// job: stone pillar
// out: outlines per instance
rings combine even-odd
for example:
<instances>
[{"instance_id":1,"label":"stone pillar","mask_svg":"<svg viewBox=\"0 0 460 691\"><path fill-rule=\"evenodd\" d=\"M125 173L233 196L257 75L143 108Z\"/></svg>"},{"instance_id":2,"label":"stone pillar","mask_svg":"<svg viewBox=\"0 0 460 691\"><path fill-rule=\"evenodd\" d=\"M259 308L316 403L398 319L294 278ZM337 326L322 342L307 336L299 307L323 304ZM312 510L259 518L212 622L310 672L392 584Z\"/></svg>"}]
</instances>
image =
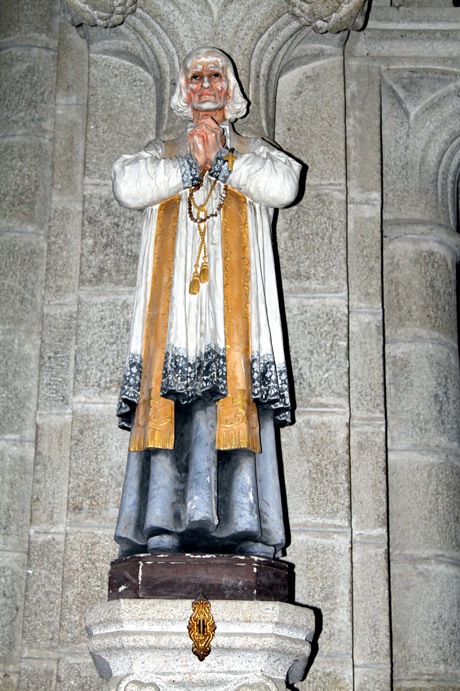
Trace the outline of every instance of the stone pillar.
<instances>
[{"instance_id":1,"label":"stone pillar","mask_svg":"<svg viewBox=\"0 0 460 691\"><path fill-rule=\"evenodd\" d=\"M57 7L56 14L60 18L55 97L55 122L50 216L47 247L37 420L37 449L35 459L28 566L26 587L20 689L38 689L52 688L56 681L62 601L62 575L66 525L71 427L73 406L73 385L79 263L81 236L83 172L87 89L87 48L85 43L60 15Z\"/></svg>"},{"instance_id":2,"label":"stone pillar","mask_svg":"<svg viewBox=\"0 0 460 691\"><path fill-rule=\"evenodd\" d=\"M58 661L58 683L64 688L66 684L91 691L108 686L97 675L86 648L84 626L84 613L89 601L96 601L105 595L109 562L117 555L117 546L113 538L126 458L129 435L117 428L115 413L119 384L127 347L141 223L139 214L122 209L113 198L110 179L111 165L121 152L140 150L155 133L155 96L154 79L142 69L127 62L105 54L103 48L93 54L74 28L63 20L74 44L81 45L82 54L73 66L72 85L80 87L84 111L79 121L79 133L76 141L84 154L78 161L79 168L75 175L75 229L76 257L71 263L74 270L71 299L73 320L68 332L72 350L70 437L68 441L67 493L64 517L65 537L62 571L62 613L60 621L59 646L67 652ZM76 66L86 67L84 83L75 73ZM65 262L65 254L62 247L58 253Z\"/></svg>"},{"instance_id":3,"label":"stone pillar","mask_svg":"<svg viewBox=\"0 0 460 691\"><path fill-rule=\"evenodd\" d=\"M437 33L426 37L425 54L430 56L430 64L422 68L400 68L387 70L382 87L384 222L384 266L390 534L394 668L394 688L419 689L425 681L431 688L456 688L460 680L460 636L458 622L460 603L460 535L458 529L460 485L460 392L455 269L460 247L455 204L460 156L458 133L460 78L448 58L453 46L446 33L442 44ZM459 40L458 24L449 34Z\"/></svg>"},{"instance_id":4,"label":"stone pillar","mask_svg":"<svg viewBox=\"0 0 460 691\"><path fill-rule=\"evenodd\" d=\"M350 36L353 58L347 69L349 106L360 92L373 105L367 121L361 116L363 142L358 163L370 172L363 181L363 190L372 182L380 123L382 174L385 369L388 460L389 526L391 577L393 676L392 689L457 688L459 680L459 642L457 622L460 596L459 584L458 498L458 429L459 387L455 287L455 266L458 251L457 184L460 164L458 140L459 98L458 48L459 33L458 11L441 2L375 2L366 31ZM353 127L346 126L350 153L357 143ZM375 252L362 267L363 276L375 260ZM377 443L369 449L375 460L379 454ZM352 125L361 122L356 111ZM353 502L353 517L359 507ZM348 172L354 173L350 158ZM443 6L442 14L434 5Z\"/></svg>"},{"instance_id":5,"label":"stone pillar","mask_svg":"<svg viewBox=\"0 0 460 691\"><path fill-rule=\"evenodd\" d=\"M348 318L345 125L345 107L343 45L346 35L318 35L310 33L296 48L283 68L278 90L275 138L284 149L308 164L305 192L297 205L280 213L277 225L277 241L279 252L297 408L295 425L282 430L281 438L291 534L288 559L296 564L296 601L320 607L323 627L314 663L301 689L353 689L352 556L349 436Z\"/></svg>"},{"instance_id":6,"label":"stone pillar","mask_svg":"<svg viewBox=\"0 0 460 691\"><path fill-rule=\"evenodd\" d=\"M361 691L391 689L391 671L386 472L386 429L383 350L382 267L381 240L380 78L379 69L368 57L356 54L357 35L351 34L345 48L346 116L348 238L347 246L349 299L350 379L350 445L353 572L353 637L354 689Z\"/></svg>"},{"instance_id":7,"label":"stone pillar","mask_svg":"<svg viewBox=\"0 0 460 691\"><path fill-rule=\"evenodd\" d=\"M0 11L0 53L1 89L0 106L2 126L0 187L2 191L0 201L0 278L2 297L0 308L0 346L2 353L0 364L0 463L2 503L0 512L0 646L2 650L0 684L5 689L16 688L19 672L34 457L40 349L54 131L54 98L58 33L58 0L38 0L34 3L5 0Z\"/></svg>"}]
</instances>

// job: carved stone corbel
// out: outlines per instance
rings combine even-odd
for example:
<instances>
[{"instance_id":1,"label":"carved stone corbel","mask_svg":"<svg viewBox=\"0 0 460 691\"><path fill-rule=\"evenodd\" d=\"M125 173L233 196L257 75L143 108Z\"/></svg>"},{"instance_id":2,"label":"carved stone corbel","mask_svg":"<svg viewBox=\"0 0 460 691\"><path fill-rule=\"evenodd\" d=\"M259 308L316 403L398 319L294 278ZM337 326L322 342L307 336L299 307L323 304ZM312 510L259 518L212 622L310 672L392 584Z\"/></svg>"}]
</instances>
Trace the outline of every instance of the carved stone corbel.
<instances>
[{"instance_id":1,"label":"carved stone corbel","mask_svg":"<svg viewBox=\"0 0 460 691\"><path fill-rule=\"evenodd\" d=\"M84 24L91 26L98 26L104 28L111 28L123 23L127 15L134 13L137 8L137 0L61 0L62 8L65 16L72 25L77 26Z\"/></svg>"},{"instance_id":2,"label":"carved stone corbel","mask_svg":"<svg viewBox=\"0 0 460 691\"><path fill-rule=\"evenodd\" d=\"M336 33L348 29L352 29L359 30L363 26L366 14L368 0L287 0L289 5L291 14L297 17L301 24L305 26L311 26L314 31L318 33L323 33L327 32Z\"/></svg>"}]
</instances>

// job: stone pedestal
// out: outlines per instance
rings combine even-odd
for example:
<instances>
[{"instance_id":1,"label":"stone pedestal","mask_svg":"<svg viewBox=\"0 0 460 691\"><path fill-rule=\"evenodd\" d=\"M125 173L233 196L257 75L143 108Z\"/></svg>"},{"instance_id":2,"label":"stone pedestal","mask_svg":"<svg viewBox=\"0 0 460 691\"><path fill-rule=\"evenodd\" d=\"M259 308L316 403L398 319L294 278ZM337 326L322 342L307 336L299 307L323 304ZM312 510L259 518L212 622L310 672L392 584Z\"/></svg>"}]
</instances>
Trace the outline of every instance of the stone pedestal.
<instances>
[{"instance_id":1,"label":"stone pedestal","mask_svg":"<svg viewBox=\"0 0 460 691\"><path fill-rule=\"evenodd\" d=\"M109 688L119 691L191 691L197 689L204 691L233 691L246 689L254 691L278 691L286 688L285 680L296 682L303 678L310 651L310 644L314 631L314 613L308 608L279 602L236 600L211 600L211 610L216 626L209 656L200 662L193 653L187 627L192 611L192 599L118 599L93 605L88 611L86 624L90 642L90 651L99 675L111 682Z\"/></svg>"}]
</instances>

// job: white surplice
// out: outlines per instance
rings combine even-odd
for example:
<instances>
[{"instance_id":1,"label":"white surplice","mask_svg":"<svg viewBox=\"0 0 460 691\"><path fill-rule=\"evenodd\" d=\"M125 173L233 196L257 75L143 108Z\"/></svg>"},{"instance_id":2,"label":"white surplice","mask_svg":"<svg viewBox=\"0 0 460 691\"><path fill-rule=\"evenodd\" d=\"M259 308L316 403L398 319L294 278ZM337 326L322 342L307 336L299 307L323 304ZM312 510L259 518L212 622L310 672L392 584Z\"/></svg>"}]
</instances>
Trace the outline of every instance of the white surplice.
<instances>
[{"instance_id":1,"label":"white surplice","mask_svg":"<svg viewBox=\"0 0 460 691\"><path fill-rule=\"evenodd\" d=\"M130 341L119 406L120 426L129 428L132 411L138 401L142 361L144 329L151 279L158 204L180 193L179 213L176 236L166 351L161 392L163 396L186 403L202 398L215 401L227 395L226 381L223 267L220 214L207 222L206 240L209 268L209 282L201 285L198 295L190 295L189 289L200 241L197 224L190 220L187 207L188 188L197 183L190 165L186 133L175 142L175 156L165 159L165 143L154 141L138 154L122 156L113 167L113 189L117 201L127 208L144 210L140 256ZM250 320L252 395L257 404L273 408L277 423L290 421L290 405L272 245L271 228L274 208L286 206L293 202L297 194L300 165L286 154L261 139L238 136L228 123L223 123L227 146L236 150L237 158L230 173L221 153L219 166L204 177L203 188L194 194L197 205L205 201L215 176L218 180L207 206L208 215L216 210L224 190L224 183L247 198L250 256Z\"/></svg>"}]
</instances>

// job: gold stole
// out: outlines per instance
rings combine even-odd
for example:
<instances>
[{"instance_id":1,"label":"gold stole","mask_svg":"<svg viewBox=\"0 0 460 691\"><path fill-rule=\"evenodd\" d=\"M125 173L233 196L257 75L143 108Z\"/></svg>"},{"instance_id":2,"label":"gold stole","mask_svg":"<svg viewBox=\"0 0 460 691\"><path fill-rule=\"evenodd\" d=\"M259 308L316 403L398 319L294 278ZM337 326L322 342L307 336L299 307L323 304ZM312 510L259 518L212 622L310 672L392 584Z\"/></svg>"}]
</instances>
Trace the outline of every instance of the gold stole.
<instances>
[{"instance_id":1,"label":"gold stole","mask_svg":"<svg viewBox=\"0 0 460 691\"><path fill-rule=\"evenodd\" d=\"M141 451L147 448L174 448L174 402L160 396L160 392L168 326L171 284L174 259L175 239L177 226L180 197L176 195L160 204L158 211L154 247L152 274L145 326L143 346L143 366L139 402L136 409L135 421L131 434L129 451Z\"/></svg>"},{"instance_id":2,"label":"gold stole","mask_svg":"<svg viewBox=\"0 0 460 691\"><path fill-rule=\"evenodd\" d=\"M227 382L228 395L217 403L217 422L216 449L247 448L260 454L260 440L257 408L252 398L250 355L250 324L249 301L250 273L249 237L246 197L228 187L227 195L222 211L222 241L224 280L224 309L226 344ZM158 211L151 284L145 328L143 351L143 368L140 392L140 401L137 408L129 447L129 451L140 451L149 448L174 448L174 402L160 396L160 391L168 325L171 284L174 258L174 249L180 199L178 195L161 203Z\"/></svg>"}]
</instances>

